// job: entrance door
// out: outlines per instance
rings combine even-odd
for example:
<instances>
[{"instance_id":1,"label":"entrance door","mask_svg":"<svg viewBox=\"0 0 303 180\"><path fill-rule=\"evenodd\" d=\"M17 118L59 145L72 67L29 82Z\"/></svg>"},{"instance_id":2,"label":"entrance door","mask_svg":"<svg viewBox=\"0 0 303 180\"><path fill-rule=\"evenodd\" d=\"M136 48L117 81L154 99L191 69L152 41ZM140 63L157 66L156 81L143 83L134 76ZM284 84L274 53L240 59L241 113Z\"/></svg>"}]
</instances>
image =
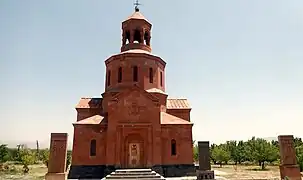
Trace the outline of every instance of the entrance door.
<instances>
[{"instance_id":1,"label":"entrance door","mask_svg":"<svg viewBox=\"0 0 303 180\"><path fill-rule=\"evenodd\" d=\"M128 162L128 167L133 168L138 168L140 165L140 143L129 143L129 147L128 150L129 148L128 155L129 155Z\"/></svg>"}]
</instances>

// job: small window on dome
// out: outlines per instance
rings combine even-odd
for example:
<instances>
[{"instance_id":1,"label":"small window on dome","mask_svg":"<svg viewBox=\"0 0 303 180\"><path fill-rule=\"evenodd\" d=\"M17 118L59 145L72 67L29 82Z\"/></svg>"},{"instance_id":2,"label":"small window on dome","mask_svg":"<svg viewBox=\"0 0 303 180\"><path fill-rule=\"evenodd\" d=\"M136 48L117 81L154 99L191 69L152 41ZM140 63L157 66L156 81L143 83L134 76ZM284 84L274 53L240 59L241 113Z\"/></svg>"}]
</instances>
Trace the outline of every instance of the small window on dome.
<instances>
[{"instance_id":1,"label":"small window on dome","mask_svg":"<svg viewBox=\"0 0 303 180\"><path fill-rule=\"evenodd\" d=\"M107 86L110 86L111 84L111 72L112 71L108 70L107 75Z\"/></svg>"},{"instance_id":2,"label":"small window on dome","mask_svg":"<svg viewBox=\"0 0 303 180\"><path fill-rule=\"evenodd\" d=\"M164 73L160 72L160 85L162 88L163 84L163 74Z\"/></svg>"},{"instance_id":3,"label":"small window on dome","mask_svg":"<svg viewBox=\"0 0 303 180\"><path fill-rule=\"evenodd\" d=\"M122 67L119 67L118 72L118 83L121 83L122 79Z\"/></svg>"},{"instance_id":4,"label":"small window on dome","mask_svg":"<svg viewBox=\"0 0 303 180\"><path fill-rule=\"evenodd\" d=\"M136 82L138 81L138 68L139 67L135 66L133 68L133 81Z\"/></svg>"},{"instance_id":5,"label":"small window on dome","mask_svg":"<svg viewBox=\"0 0 303 180\"><path fill-rule=\"evenodd\" d=\"M152 83L153 83L153 68L149 68L149 82Z\"/></svg>"}]
</instances>

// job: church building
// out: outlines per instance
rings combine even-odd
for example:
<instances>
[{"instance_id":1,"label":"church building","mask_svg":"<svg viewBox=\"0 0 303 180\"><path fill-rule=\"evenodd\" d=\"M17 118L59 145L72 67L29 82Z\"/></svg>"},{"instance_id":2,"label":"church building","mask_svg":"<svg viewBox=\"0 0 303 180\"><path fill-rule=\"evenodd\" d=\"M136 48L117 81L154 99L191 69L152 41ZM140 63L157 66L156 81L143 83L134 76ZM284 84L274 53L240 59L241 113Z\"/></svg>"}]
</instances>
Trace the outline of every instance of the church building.
<instances>
[{"instance_id":1,"label":"church building","mask_svg":"<svg viewBox=\"0 0 303 180\"><path fill-rule=\"evenodd\" d=\"M160 57L152 54L151 41L151 34L152 24L142 15L136 6L134 13L122 22L122 40L120 53L110 56L105 62L106 69L105 78L105 89L99 98L93 98L89 97L81 98L76 107L77 115L77 121L73 123L74 133L72 155L72 161L69 173L69 179L90 178L102 178L113 171L120 168L151 168L165 177L174 176L183 176L195 173L195 167L193 163L193 149L192 128L193 124L190 120L190 113L191 109L187 99L177 99L169 98L165 91L165 72L166 62Z\"/></svg>"}]
</instances>

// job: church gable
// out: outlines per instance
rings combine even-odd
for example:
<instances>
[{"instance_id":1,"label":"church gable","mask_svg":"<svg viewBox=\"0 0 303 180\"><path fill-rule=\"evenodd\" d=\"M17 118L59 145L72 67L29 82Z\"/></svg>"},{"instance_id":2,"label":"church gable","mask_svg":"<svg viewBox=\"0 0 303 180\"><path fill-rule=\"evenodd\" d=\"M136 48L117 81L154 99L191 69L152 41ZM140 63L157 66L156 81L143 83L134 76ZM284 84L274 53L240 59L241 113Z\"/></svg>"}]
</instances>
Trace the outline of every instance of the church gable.
<instances>
[{"instance_id":1,"label":"church gable","mask_svg":"<svg viewBox=\"0 0 303 180\"><path fill-rule=\"evenodd\" d=\"M157 97L142 89L136 85L134 85L134 86L123 91L114 96L113 99L117 100L118 99L125 97L132 93L138 93L144 96L149 99L153 102L159 102L159 99Z\"/></svg>"},{"instance_id":2,"label":"church gable","mask_svg":"<svg viewBox=\"0 0 303 180\"><path fill-rule=\"evenodd\" d=\"M114 99L109 103L109 116L113 117L114 116L116 117L113 119L119 119L120 123L122 121L134 121L147 122L151 120L150 116L157 115L160 110L158 99L145 91L138 88L131 88L120 93L116 96L112 98Z\"/></svg>"}]
</instances>

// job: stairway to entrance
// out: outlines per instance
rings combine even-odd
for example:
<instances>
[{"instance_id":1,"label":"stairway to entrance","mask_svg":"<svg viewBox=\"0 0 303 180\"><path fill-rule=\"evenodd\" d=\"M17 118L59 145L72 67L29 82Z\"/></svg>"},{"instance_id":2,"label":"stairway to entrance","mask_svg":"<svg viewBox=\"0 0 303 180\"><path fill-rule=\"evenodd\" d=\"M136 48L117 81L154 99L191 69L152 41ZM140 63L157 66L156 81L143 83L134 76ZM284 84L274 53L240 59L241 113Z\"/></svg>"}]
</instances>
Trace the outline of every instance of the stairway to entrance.
<instances>
[{"instance_id":1,"label":"stairway to entrance","mask_svg":"<svg viewBox=\"0 0 303 180\"><path fill-rule=\"evenodd\" d=\"M115 171L108 175L104 178L102 179L114 179L112 180L119 179L128 179L126 180L135 179L154 180L158 180L163 179L161 180L166 179L160 175L154 171L153 171L150 169L119 169Z\"/></svg>"}]
</instances>

